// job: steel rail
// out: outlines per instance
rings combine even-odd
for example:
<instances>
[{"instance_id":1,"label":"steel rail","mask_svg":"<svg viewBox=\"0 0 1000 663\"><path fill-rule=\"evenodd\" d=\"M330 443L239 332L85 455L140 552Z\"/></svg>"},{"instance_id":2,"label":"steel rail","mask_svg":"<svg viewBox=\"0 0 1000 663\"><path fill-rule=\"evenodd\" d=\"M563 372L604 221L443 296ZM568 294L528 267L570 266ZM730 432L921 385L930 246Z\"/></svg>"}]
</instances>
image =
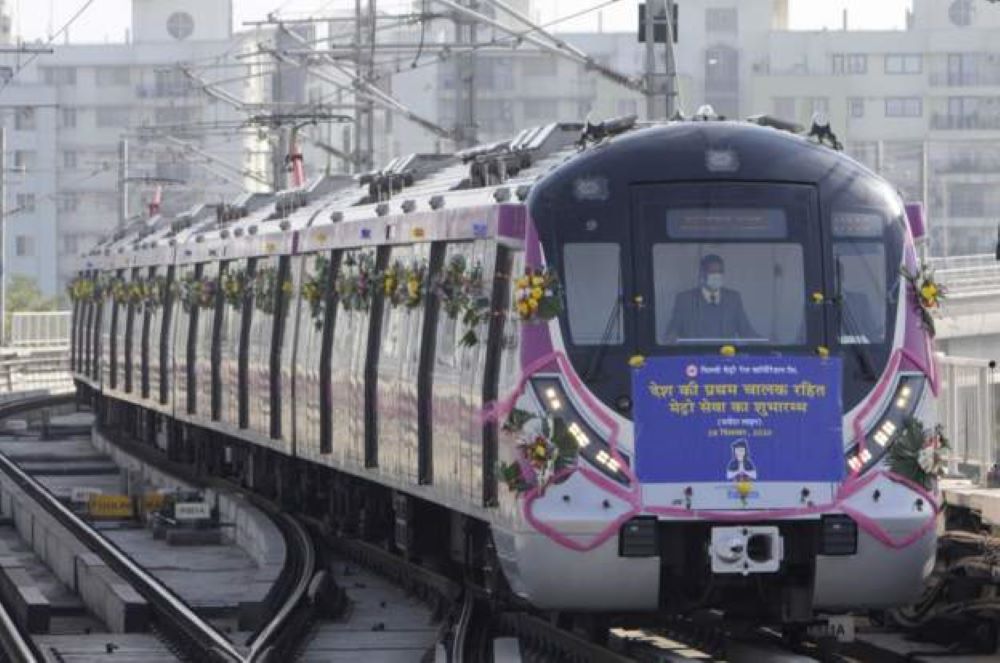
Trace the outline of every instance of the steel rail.
<instances>
[{"instance_id":1,"label":"steel rail","mask_svg":"<svg viewBox=\"0 0 1000 663\"><path fill-rule=\"evenodd\" d=\"M4 605L0 602L0 648L4 655L4 660L13 663L40 663L45 660L42 654L28 634L19 627Z\"/></svg>"},{"instance_id":2,"label":"steel rail","mask_svg":"<svg viewBox=\"0 0 1000 663\"><path fill-rule=\"evenodd\" d=\"M148 602L158 617L163 618L165 625L175 627L186 640L179 643L184 651L196 655L200 661L241 662L246 658L234 645L163 584L66 507L35 479L19 468L13 461L0 453L0 470L50 515L114 571L133 586ZM0 420L30 410L71 402L74 395L29 398L0 405Z\"/></svg>"},{"instance_id":3,"label":"steel rail","mask_svg":"<svg viewBox=\"0 0 1000 663\"><path fill-rule=\"evenodd\" d=\"M257 630L246 644L246 651L241 660L247 663L263 663L281 658L274 658L291 644L284 629L296 618L298 612L310 609L309 586L318 570L318 559L312 537L299 520L282 512L268 501L252 493L242 493L252 504L269 515L286 535L287 551L296 553L291 558L292 572L293 582L289 582L291 588L270 620ZM224 479L197 477L187 466L168 460L151 449L122 436L109 434L108 440L140 461L193 485L211 487L218 491L237 492L238 487Z\"/></svg>"}]
</instances>

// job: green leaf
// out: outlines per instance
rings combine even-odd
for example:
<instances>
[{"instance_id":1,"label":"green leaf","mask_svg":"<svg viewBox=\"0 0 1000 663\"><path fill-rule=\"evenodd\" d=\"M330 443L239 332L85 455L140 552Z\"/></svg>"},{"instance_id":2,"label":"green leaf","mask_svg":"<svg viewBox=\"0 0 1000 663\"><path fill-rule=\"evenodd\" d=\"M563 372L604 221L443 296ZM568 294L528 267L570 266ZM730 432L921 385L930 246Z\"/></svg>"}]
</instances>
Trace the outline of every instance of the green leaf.
<instances>
[{"instance_id":1,"label":"green leaf","mask_svg":"<svg viewBox=\"0 0 1000 663\"><path fill-rule=\"evenodd\" d=\"M512 432L520 432L528 421L535 418L535 415L520 409L514 408L509 413L506 421L503 426L504 430Z\"/></svg>"}]
</instances>

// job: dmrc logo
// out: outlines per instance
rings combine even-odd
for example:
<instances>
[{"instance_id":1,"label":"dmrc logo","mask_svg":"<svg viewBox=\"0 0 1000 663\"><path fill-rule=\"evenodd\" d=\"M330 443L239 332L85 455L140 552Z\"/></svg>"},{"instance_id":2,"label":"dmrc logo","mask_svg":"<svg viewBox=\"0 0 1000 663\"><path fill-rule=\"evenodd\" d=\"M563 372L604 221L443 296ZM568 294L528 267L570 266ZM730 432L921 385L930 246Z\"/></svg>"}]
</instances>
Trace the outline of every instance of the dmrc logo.
<instances>
[{"instance_id":1,"label":"dmrc logo","mask_svg":"<svg viewBox=\"0 0 1000 663\"><path fill-rule=\"evenodd\" d=\"M697 365L693 364L689 364L685 369L685 374L687 378L692 379L696 378L698 374L698 369Z\"/></svg>"}]
</instances>

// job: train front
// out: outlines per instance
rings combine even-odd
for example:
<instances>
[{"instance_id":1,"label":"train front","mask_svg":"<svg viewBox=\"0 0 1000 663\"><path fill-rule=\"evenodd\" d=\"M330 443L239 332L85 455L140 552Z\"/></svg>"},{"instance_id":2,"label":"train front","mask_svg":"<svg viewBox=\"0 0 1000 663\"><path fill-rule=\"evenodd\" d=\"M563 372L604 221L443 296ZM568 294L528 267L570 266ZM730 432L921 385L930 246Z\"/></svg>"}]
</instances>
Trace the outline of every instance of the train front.
<instances>
[{"instance_id":1,"label":"train front","mask_svg":"<svg viewBox=\"0 0 1000 663\"><path fill-rule=\"evenodd\" d=\"M520 383L505 413L501 468L508 485L494 537L510 585L540 607L570 610L685 610L718 606L733 614L786 621L807 620L816 610L903 605L915 598L934 560L934 463L939 460L930 409L936 384L931 338L932 281L921 273L903 204L890 185L839 152L775 130L733 122L687 122L634 131L584 151L536 183L530 197L525 267L515 301L526 320L520 331Z\"/></svg>"}]
</instances>

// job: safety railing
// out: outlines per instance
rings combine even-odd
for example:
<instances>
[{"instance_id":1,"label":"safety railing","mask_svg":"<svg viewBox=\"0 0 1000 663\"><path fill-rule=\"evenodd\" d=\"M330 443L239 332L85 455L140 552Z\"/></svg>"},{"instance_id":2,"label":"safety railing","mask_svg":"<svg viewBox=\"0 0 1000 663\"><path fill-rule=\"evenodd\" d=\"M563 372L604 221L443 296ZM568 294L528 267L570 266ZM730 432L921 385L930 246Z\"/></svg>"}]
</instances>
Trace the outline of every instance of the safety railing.
<instances>
[{"instance_id":1,"label":"safety railing","mask_svg":"<svg viewBox=\"0 0 1000 663\"><path fill-rule=\"evenodd\" d=\"M69 346L71 329L71 311L53 311L49 312L12 312L9 345L13 347L44 347Z\"/></svg>"},{"instance_id":2,"label":"safety railing","mask_svg":"<svg viewBox=\"0 0 1000 663\"><path fill-rule=\"evenodd\" d=\"M0 403L30 395L61 394L73 392L74 388L70 364L69 347L63 348L11 350L0 351Z\"/></svg>"},{"instance_id":3,"label":"safety railing","mask_svg":"<svg viewBox=\"0 0 1000 663\"><path fill-rule=\"evenodd\" d=\"M932 258L928 261L929 266L934 270L936 279L948 287L951 295L957 296L996 291L1000 290L1000 263L994 254L974 254L976 255L955 256Z\"/></svg>"},{"instance_id":4,"label":"safety railing","mask_svg":"<svg viewBox=\"0 0 1000 663\"><path fill-rule=\"evenodd\" d=\"M938 400L938 420L943 426L951 447L949 455L949 475L964 475L984 485L995 472L994 467L997 461L998 417L995 409L1000 400L994 397L998 382L992 362L985 360L948 356L938 353L938 363L941 379L941 388Z\"/></svg>"}]
</instances>

